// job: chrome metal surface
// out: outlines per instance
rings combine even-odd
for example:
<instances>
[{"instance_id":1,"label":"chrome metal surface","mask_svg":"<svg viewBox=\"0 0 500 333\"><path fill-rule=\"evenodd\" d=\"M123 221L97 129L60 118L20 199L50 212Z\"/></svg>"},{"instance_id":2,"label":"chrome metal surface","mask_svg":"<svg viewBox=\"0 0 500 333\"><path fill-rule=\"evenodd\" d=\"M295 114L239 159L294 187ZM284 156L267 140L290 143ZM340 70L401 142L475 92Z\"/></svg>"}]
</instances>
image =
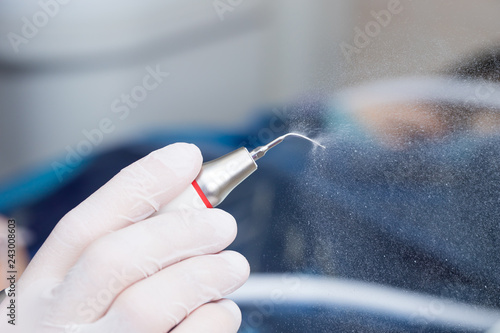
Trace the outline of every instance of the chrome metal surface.
<instances>
[{"instance_id":1,"label":"chrome metal surface","mask_svg":"<svg viewBox=\"0 0 500 333\"><path fill-rule=\"evenodd\" d=\"M244 180L257 169L257 165L252 157L246 148L242 147L221 157L211 161L204 163L201 171L196 180L201 189L214 208L224 200L229 193Z\"/></svg>"}]
</instances>

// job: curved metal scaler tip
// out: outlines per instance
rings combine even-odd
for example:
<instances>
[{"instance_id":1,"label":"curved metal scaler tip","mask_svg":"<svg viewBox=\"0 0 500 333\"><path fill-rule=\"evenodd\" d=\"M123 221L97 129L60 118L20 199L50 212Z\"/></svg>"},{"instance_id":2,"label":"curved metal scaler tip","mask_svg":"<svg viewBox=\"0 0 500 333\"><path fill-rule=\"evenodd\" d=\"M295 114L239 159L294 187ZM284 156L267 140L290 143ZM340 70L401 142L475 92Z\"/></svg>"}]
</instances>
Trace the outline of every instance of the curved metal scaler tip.
<instances>
[{"instance_id":1,"label":"curved metal scaler tip","mask_svg":"<svg viewBox=\"0 0 500 333\"><path fill-rule=\"evenodd\" d=\"M324 149L327 148L318 142L306 136L296 133L289 133L284 135L277 138L266 145L262 146L260 146L251 151L250 153L252 157L255 161L263 157L269 150L277 145L282 142L285 138L290 136L299 137L307 140Z\"/></svg>"}]
</instances>

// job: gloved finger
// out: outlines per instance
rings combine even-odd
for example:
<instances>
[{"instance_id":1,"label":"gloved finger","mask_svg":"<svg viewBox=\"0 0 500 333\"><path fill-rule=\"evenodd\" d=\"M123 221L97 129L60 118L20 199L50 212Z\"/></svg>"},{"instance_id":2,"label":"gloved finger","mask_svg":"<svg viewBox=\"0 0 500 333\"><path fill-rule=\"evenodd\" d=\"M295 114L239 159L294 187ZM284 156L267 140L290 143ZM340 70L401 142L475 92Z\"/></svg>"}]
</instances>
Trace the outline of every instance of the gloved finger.
<instances>
[{"instance_id":1,"label":"gloved finger","mask_svg":"<svg viewBox=\"0 0 500 333\"><path fill-rule=\"evenodd\" d=\"M89 246L76 264L69 272L65 279L51 294L58 300L49 311L57 316L52 316L52 320L58 323L68 321L76 323L87 323L96 321L106 312L117 295L136 282L152 275L174 263L193 256L218 253L228 246L235 238L237 229L236 222L230 214L218 209L206 209L189 211L175 211L156 216L103 237Z\"/></svg>"},{"instance_id":2,"label":"gloved finger","mask_svg":"<svg viewBox=\"0 0 500 333\"><path fill-rule=\"evenodd\" d=\"M28 283L38 277L37 271L43 270L47 276L62 280L69 268L73 266L85 247L97 239L108 233L142 220L152 214L165 204L182 192L194 179L200 171L202 159L199 149L195 145L177 143L166 147L152 153L124 169L106 184L75 208L63 217L32 261L23 278L23 283Z\"/></svg>"},{"instance_id":3,"label":"gloved finger","mask_svg":"<svg viewBox=\"0 0 500 333\"><path fill-rule=\"evenodd\" d=\"M137 332L160 333L168 332L183 320L192 312L203 304L220 299L240 287L247 280L249 273L249 266L245 258L236 252L225 251L218 254L193 257L164 269L156 274L133 285L120 294L104 317L94 323L82 327L81 333L106 332Z\"/></svg>"},{"instance_id":4,"label":"gloved finger","mask_svg":"<svg viewBox=\"0 0 500 333\"><path fill-rule=\"evenodd\" d=\"M185 319L175 328L169 333L236 333L240 327L241 321L241 312L238 306L233 301L226 299L222 299L222 300L205 304L198 308Z\"/></svg>"}]
</instances>

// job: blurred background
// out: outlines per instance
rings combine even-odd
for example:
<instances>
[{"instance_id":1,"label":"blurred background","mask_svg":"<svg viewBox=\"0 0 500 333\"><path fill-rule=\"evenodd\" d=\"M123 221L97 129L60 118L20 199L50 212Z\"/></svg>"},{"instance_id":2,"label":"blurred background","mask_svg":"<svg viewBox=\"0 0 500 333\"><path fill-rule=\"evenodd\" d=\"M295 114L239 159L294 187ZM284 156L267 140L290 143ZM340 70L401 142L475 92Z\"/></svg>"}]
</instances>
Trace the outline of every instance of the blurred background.
<instances>
[{"instance_id":1,"label":"blurred background","mask_svg":"<svg viewBox=\"0 0 500 333\"><path fill-rule=\"evenodd\" d=\"M500 2L491 0L473 1L396 1L396 11L384 26L369 26L375 19L374 12L387 11L391 0L314 1L285 0L275 1L141 1L82 2L68 1L22 2L7 0L0 3L0 153L0 182L28 170L49 164L67 154L66 147L76 147L85 137L82 131L96 129L103 118L109 118L115 127L99 144L92 147L94 153L152 129L201 125L216 128L236 128L246 125L256 108L273 103L287 102L309 95L327 95L339 88L368 80L404 74L423 74L433 72L477 50L499 42L500 22L494 14L499 12ZM140 102L128 112L114 112L113 103L142 83L148 68L159 68L170 75L145 97L137 90ZM356 46L356 29L371 29L374 37L358 38ZM345 43L355 47L357 51L341 48Z\"/></svg>"},{"instance_id":2,"label":"blurred background","mask_svg":"<svg viewBox=\"0 0 500 333\"><path fill-rule=\"evenodd\" d=\"M326 155L307 155L309 144L282 145L268 159L259 161L260 172L233 192L221 207L232 213L239 222L239 234L233 246L250 260L253 272L260 272L237 297L244 310L243 332L277 332L252 323L254 312L288 332L318 331L375 332L455 332L482 332L497 319L500 293L498 248L500 175L498 167L500 137L487 137L500 131L498 88L500 80L500 0L330 0L252 0L102 1L50 0L30 1L4 0L0 4L0 213L13 215L32 231L30 254L34 253L59 219L122 168L152 150L173 141L194 139L209 160L241 145L253 145L252 134L260 144L279 134L271 107L278 106L278 114L289 110L281 106L317 99L324 103L290 110L313 136L322 134L329 145ZM370 86L349 100L350 105L329 103L332 95L382 79L441 75L461 61L492 50L493 56L460 72L477 85L465 86L456 81L394 81L378 90ZM288 282L298 278L301 287L288 290L293 310L284 301L282 310L269 313L255 302L267 302L271 293L285 290ZM493 126L476 130L473 109ZM386 135L400 138L405 144L379 145ZM290 278L272 275L291 272L309 275ZM478 104L471 107L465 95L472 92ZM364 131L378 138L365 140ZM342 113L342 107L359 113ZM152 133L165 133L159 140ZM329 311L315 311L325 305Z\"/></svg>"}]
</instances>

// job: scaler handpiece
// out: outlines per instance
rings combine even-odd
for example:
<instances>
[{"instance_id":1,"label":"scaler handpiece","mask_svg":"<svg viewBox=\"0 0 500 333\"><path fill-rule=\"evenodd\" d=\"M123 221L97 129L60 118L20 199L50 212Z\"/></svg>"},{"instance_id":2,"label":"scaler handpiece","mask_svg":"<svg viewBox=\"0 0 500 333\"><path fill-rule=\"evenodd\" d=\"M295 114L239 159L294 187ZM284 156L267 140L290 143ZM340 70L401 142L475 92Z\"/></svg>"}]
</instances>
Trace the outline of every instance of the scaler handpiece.
<instances>
[{"instance_id":1,"label":"scaler handpiece","mask_svg":"<svg viewBox=\"0 0 500 333\"><path fill-rule=\"evenodd\" d=\"M160 212L177 209L188 208L213 208L220 204L232 190L255 171L258 167L255 161L261 158L272 148L279 144L287 137L299 137L310 141L319 147L326 148L318 142L303 135L295 133L289 133L275 139L266 145L260 146L249 152L246 148L242 147L214 160L204 163L198 176L186 190L160 210Z\"/></svg>"}]
</instances>

